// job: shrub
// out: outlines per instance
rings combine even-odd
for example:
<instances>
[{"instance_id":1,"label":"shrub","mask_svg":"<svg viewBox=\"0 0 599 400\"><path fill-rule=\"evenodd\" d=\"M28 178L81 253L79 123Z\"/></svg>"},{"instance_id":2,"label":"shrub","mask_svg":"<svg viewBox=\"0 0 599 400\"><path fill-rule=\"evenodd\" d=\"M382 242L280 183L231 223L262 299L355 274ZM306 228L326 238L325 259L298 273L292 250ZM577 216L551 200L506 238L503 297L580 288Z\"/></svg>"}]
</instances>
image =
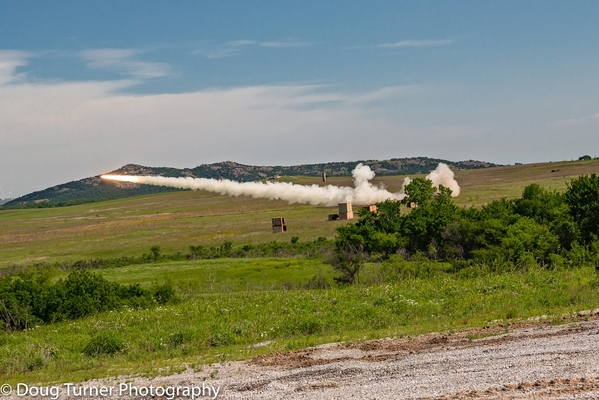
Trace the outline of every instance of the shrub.
<instances>
[{"instance_id":1,"label":"shrub","mask_svg":"<svg viewBox=\"0 0 599 400\"><path fill-rule=\"evenodd\" d=\"M168 338L168 344L173 348L180 347L191 340L193 335L189 332L177 331L177 332L170 334Z\"/></svg>"},{"instance_id":2,"label":"shrub","mask_svg":"<svg viewBox=\"0 0 599 400\"><path fill-rule=\"evenodd\" d=\"M91 357L105 354L110 355L124 351L125 347L124 343L117 333L112 331L103 331L91 338L91 339L83 350L84 354Z\"/></svg>"},{"instance_id":3,"label":"shrub","mask_svg":"<svg viewBox=\"0 0 599 400\"><path fill-rule=\"evenodd\" d=\"M26 365L28 370L31 371L35 371L33 370L40 369L44 364L44 360L41 356L37 355L27 361Z\"/></svg>"},{"instance_id":4,"label":"shrub","mask_svg":"<svg viewBox=\"0 0 599 400\"><path fill-rule=\"evenodd\" d=\"M235 338L232 332L223 327L219 326L213 326L210 333L208 337L208 343L211 347L226 346L234 343Z\"/></svg>"},{"instance_id":5,"label":"shrub","mask_svg":"<svg viewBox=\"0 0 599 400\"><path fill-rule=\"evenodd\" d=\"M331 288L331 284L327 281L325 276L324 275L320 269L304 286L305 289L327 289Z\"/></svg>"},{"instance_id":6,"label":"shrub","mask_svg":"<svg viewBox=\"0 0 599 400\"><path fill-rule=\"evenodd\" d=\"M59 280L53 289L50 300L54 300L57 302L55 311L56 315L59 319L71 319L80 318L96 312L113 309L120 305L120 300L117 292L120 285L108 281L100 275L92 273L86 270L72 272L65 280Z\"/></svg>"},{"instance_id":7,"label":"shrub","mask_svg":"<svg viewBox=\"0 0 599 400\"><path fill-rule=\"evenodd\" d=\"M33 325L80 318L98 312L115 309L123 305L127 305L137 308L146 308L152 305L153 301L151 293L137 285L124 286L108 281L100 275L84 270L78 270L69 274L66 279L61 279L52 286L45 275L23 274L16 276L7 276L0 279L0 318L6 330L21 330ZM172 295L168 301L174 300Z\"/></svg>"},{"instance_id":8,"label":"shrub","mask_svg":"<svg viewBox=\"0 0 599 400\"><path fill-rule=\"evenodd\" d=\"M161 247L157 245L153 245L150 250L152 254L152 258L156 261L157 260L161 257Z\"/></svg>"},{"instance_id":9,"label":"shrub","mask_svg":"<svg viewBox=\"0 0 599 400\"><path fill-rule=\"evenodd\" d=\"M157 303L162 305L167 304L175 304L181 301L176 295L176 292L170 283L166 283L161 285L155 286L152 291L153 293L153 297Z\"/></svg>"},{"instance_id":10,"label":"shrub","mask_svg":"<svg viewBox=\"0 0 599 400\"><path fill-rule=\"evenodd\" d=\"M338 283L345 284L353 284L357 282L359 277L359 274L363 267L366 255L363 250L352 246L349 246L343 249L339 249L328 262L332 265L333 268L341 274L339 277L334 278Z\"/></svg>"}]
</instances>

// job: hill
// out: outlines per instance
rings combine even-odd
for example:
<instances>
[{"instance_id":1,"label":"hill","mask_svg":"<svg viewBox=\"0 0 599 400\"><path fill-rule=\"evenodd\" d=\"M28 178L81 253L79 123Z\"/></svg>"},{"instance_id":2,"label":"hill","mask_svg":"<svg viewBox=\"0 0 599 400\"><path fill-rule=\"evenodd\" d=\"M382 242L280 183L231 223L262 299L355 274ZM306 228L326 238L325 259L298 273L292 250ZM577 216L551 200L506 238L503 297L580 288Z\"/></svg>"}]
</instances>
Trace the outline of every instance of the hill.
<instances>
[{"instance_id":1,"label":"hill","mask_svg":"<svg viewBox=\"0 0 599 400\"><path fill-rule=\"evenodd\" d=\"M129 164L109 173L128 175L149 175L171 177L186 177L226 179L244 182L273 178L280 176L320 176L324 171L329 176L349 176L358 163L369 165L378 176L413 174L425 174L432 171L441 161L456 170L464 170L494 167L497 164L471 160L455 162L446 160L421 157L415 158L396 158L388 160L368 160L349 162L336 162L290 166L257 166L245 165L229 161L211 164L203 164L194 168L186 168L182 169L162 167L151 167ZM105 182L99 176L91 177L55 186L28 194L6 203L3 207L10 208L49 207L70 205L116 199L149 194L178 191L180 189L125 183Z\"/></svg>"}]
</instances>

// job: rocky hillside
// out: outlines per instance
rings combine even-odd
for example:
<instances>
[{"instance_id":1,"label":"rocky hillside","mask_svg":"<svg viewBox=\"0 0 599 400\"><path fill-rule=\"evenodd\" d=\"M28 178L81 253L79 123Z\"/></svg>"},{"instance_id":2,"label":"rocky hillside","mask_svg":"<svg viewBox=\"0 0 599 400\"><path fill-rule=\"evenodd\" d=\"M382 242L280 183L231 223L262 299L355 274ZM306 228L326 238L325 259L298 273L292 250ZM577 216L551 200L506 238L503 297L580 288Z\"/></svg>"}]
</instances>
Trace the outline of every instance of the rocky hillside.
<instances>
[{"instance_id":1,"label":"rocky hillside","mask_svg":"<svg viewBox=\"0 0 599 400\"><path fill-rule=\"evenodd\" d=\"M495 167L495 164L472 160L456 162L422 157L384 160L371 160L348 162L337 162L291 166L257 166L245 165L229 161L211 164L203 164L194 168L186 168L182 169L162 167L149 167L131 164L126 165L119 169L110 174L138 175L158 175L168 177L195 177L233 180L246 182L271 178L278 176L320 176L323 171L329 176L338 176L349 175L358 163L369 165L378 176L388 175L417 174L427 173L434 169L440 161L447 164L453 169L473 169ZM180 189L155 186L103 181L99 175L55 186L28 194L5 204L4 208L25 207L47 207L62 206L142 195L154 193L176 191Z\"/></svg>"}]
</instances>

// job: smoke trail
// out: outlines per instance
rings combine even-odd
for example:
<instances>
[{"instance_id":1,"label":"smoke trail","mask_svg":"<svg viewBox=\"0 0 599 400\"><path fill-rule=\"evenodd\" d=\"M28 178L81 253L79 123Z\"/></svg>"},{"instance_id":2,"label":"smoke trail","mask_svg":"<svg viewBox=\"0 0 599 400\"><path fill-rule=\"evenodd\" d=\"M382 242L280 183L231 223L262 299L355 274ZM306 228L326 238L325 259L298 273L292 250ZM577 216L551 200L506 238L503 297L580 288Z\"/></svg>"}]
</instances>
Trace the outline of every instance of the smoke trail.
<instances>
[{"instance_id":1,"label":"smoke trail","mask_svg":"<svg viewBox=\"0 0 599 400\"><path fill-rule=\"evenodd\" d=\"M309 186L283 182L238 182L226 179L221 180L202 178L170 178L155 176L102 175L102 178L112 180L198 190L203 190L233 196L239 196L243 195L257 198L278 199L286 201L291 204L295 203L332 206L348 201L360 205L374 204L388 199L401 200L406 196L401 192L392 193L380 187L374 187L370 181L376 176L369 166L359 164L352 172L354 187L342 187L330 185L326 186L310 185ZM436 170L429 175L435 185L435 180L441 183L445 182L449 179L453 180L453 174L446 165L440 163ZM458 189L459 194L458 182L453 181ZM447 170L440 168L444 166Z\"/></svg>"}]
</instances>

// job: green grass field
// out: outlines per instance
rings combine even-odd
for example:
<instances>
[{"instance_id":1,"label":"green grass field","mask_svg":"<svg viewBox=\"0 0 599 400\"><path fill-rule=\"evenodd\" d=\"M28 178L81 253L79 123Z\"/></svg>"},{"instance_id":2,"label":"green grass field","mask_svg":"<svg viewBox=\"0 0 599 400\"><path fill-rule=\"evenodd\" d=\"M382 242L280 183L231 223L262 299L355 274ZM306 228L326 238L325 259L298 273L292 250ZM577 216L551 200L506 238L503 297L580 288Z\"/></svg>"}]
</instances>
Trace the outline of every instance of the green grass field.
<instances>
[{"instance_id":1,"label":"green grass field","mask_svg":"<svg viewBox=\"0 0 599 400\"><path fill-rule=\"evenodd\" d=\"M190 368L201 370L209 362L250 358L263 353L291 350L328 342L358 340L455 330L516 321L545 314L558 323L563 315L599 307L599 274L590 268L548 270L534 269L509 273L496 273L471 267L454 274L449 264L414 265L415 270L432 271L416 278L400 274L387 264L368 264L357 286L337 287L332 268L322 260L297 257L166 261L97 270L107 279L123 284L139 283L144 287L170 282L183 302L141 310L125 308L76 320L31 327L23 332L0 332L0 382L57 383L128 374L167 374ZM217 246L230 239L235 245L265 243L275 240L289 241L294 235L305 241L320 237L333 238L337 227L348 222L326 220L335 209L240 197L236 198L201 192L178 192L59 208L0 211L0 268L39 262L142 255L158 244L164 253L186 252L190 245ZM548 189L565 190L567 181L581 174L599 172L599 160L514 166L456 172L463 193L455 201L462 206L479 206L500 197L518 197L525 186L535 181ZM85 355L83 351L92 340L103 340L105 334L122 345L115 355ZM271 217L284 216L290 232L273 235L270 225ZM400 188L403 176L375 178L375 184L383 183L393 192ZM306 289L315 276L329 289ZM287 179L304 184L318 183L316 178L299 177ZM332 178L326 183L350 185L351 178ZM53 270L53 281L65 277L68 272Z\"/></svg>"},{"instance_id":2,"label":"green grass field","mask_svg":"<svg viewBox=\"0 0 599 400\"><path fill-rule=\"evenodd\" d=\"M41 261L74 260L85 258L141 255L154 245L160 245L165 252L186 251L190 245L217 245L226 240L246 244L260 243L276 240L289 240L291 236L300 236L300 240L313 240L321 236L332 238L341 221L327 222L329 208L287 204L283 202L239 197L235 198L221 195L190 191L156 195L52 209L8 210L0 212L1 239L0 267L15 264L28 264ZM286 235L273 235L271 228L271 218L284 215L289 231Z\"/></svg>"},{"instance_id":3,"label":"green grass field","mask_svg":"<svg viewBox=\"0 0 599 400\"><path fill-rule=\"evenodd\" d=\"M42 261L76 260L86 258L132 256L147 253L151 246L160 245L164 252L186 251L190 245L214 246L228 239L235 244L265 243L275 240L288 240L292 236L299 236L300 240L313 240L319 237L334 238L336 227L347 222L341 221L327 222L328 213L336 212L336 208L301 205L290 205L284 202L242 197L230 197L198 191L189 191L140 197L52 209L0 210L0 268L15 265L25 265ZM548 188L559 190L565 189L567 181L577 176L599 171L599 159L590 161L560 162L457 171L456 178L463 192L455 201L460 206L480 205L501 197L516 198L527 184L536 182ZM404 176L375 177L374 184L385 184L390 191L398 191L401 187ZM272 217L285 216L289 232L285 234L273 234L270 225ZM323 184L319 178L299 177L285 179L302 184ZM352 185L351 177L328 179L327 184Z\"/></svg>"},{"instance_id":4,"label":"green grass field","mask_svg":"<svg viewBox=\"0 0 599 400\"><path fill-rule=\"evenodd\" d=\"M319 273L323 275L328 282L333 283L333 274L331 268L320 260L316 260L300 258L261 258L241 259L228 259L196 260L134 265L118 268L105 269L97 271L107 279L122 284L129 284L140 283L142 287L148 287L156 283L169 282L178 287L179 291L188 291L190 287L193 294L226 293L245 291L264 291L303 288L313 276ZM55 279L66 277L67 271L56 274Z\"/></svg>"},{"instance_id":5,"label":"green grass field","mask_svg":"<svg viewBox=\"0 0 599 400\"><path fill-rule=\"evenodd\" d=\"M418 278L406 278L385 283L321 290L279 290L289 277L276 269L285 262L264 260L256 262L271 279L269 286L276 290L239 290L251 264L227 272L229 288L222 286L219 293L210 293L209 282L199 286L187 300L177 305L162 306L146 310L121 309L77 320L33 327L27 331L0 335L0 377L3 382L56 383L135 373L142 375L168 374L190 368L201 370L209 362L243 359L270 352L292 350L327 342L354 341L384 337L398 337L436 331L447 332L473 327L502 324L545 314L556 322L562 322L562 315L597 307L598 274L592 269L585 268L557 271L535 270L509 274L479 273L446 274L440 273ZM83 354L86 344L101 335L108 335L123 345L115 355L90 356ZM203 268L223 268L208 262L194 262L187 268L172 273L182 280L195 280ZM138 271L137 277L146 282L162 276L163 272ZM106 273L118 280L127 281L117 270ZM304 265L304 272L311 273L319 266ZM177 265L166 265L169 270ZM148 269L159 269L160 265Z\"/></svg>"}]
</instances>

